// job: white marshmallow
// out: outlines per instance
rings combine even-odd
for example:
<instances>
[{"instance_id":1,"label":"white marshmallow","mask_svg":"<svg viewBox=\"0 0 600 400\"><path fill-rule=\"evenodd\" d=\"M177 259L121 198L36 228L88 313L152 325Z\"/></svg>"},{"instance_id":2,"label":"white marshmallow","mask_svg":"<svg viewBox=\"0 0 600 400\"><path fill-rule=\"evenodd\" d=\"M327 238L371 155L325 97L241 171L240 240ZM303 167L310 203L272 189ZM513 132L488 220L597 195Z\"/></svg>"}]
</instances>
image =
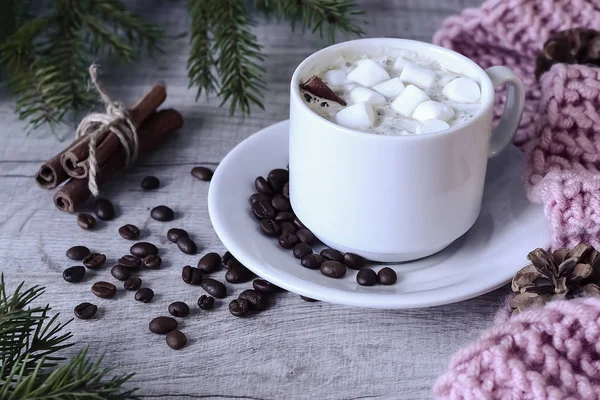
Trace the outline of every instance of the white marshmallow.
<instances>
[{"instance_id":1,"label":"white marshmallow","mask_svg":"<svg viewBox=\"0 0 600 400\"><path fill-rule=\"evenodd\" d=\"M369 128L373 126L375 122L375 113L371 105L365 102L361 102L350 106L343 109L336 114L336 123L347 128L360 130Z\"/></svg>"},{"instance_id":2,"label":"white marshmallow","mask_svg":"<svg viewBox=\"0 0 600 400\"><path fill-rule=\"evenodd\" d=\"M370 59L366 59L360 63L360 65L349 73L347 79L352 82L354 82L366 87L370 87L382 82L390 79L389 75L385 69L381 67L374 61Z\"/></svg>"},{"instance_id":3,"label":"white marshmallow","mask_svg":"<svg viewBox=\"0 0 600 400\"><path fill-rule=\"evenodd\" d=\"M391 79L373 86L372 89L378 92L384 96L388 98L394 98L398 96L405 88L405 87L400 78L396 77Z\"/></svg>"},{"instance_id":4,"label":"white marshmallow","mask_svg":"<svg viewBox=\"0 0 600 400\"><path fill-rule=\"evenodd\" d=\"M447 129L451 126L448 123L442 120L436 119L430 119L422 122L417 126L416 133L419 134L429 133Z\"/></svg>"},{"instance_id":5,"label":"white marshmallow","mask_svg":"<svg viewBox=\"0 0 600 400\"><path fill-rule=\"evenodd\" d=\"M413 113L412 118L420 122L431 119L437 119L445 121L449 121L454 115L454 111L451 106L434 101L425 101L417 106Z\"/></svg>"},{"instance_id":6,"label":"white marshmallow","mask_svg":"<svg viewBox=\"0 0 600 400\"><path fill-rule=\"evenodd\" d=\"M392 68L393 70L398 72L404 69L404 68L409 62L409 61L399 56L394 63L393 67Z\"/></svg>"},{"instance_id":7,"label":"white marshmallow","mask_svg":"<svg viewBox=\"0 0 600 400\"><path fill-rule=\"evenodd\" d=\"M421 67L413 63L407 63L403 69L400 78L403 82L406 82L414 85L420 88L425 89L430 88L434 81L435 77L435 72L426 68Z\"/></svg>"},{"instance_id":8,"label":"white marshmallow","mask_svg":"<svg viewBox=\"0 0 600 400\"><path fill-rule=\"evenodd\" d=\"M465 77L460 77L455 79L446 85L443 90L442 93L451 100L463 103L475 103L480 99L481 93L479 85L474 81Z\"/></svg>"},{"instance_id":9,"label":"white marshmallow","mask_svg":"<svg viewBox=\"0 0 600 400\"><path fill-rule=\"evenodd\" d=\"M350 92L350 97L353 103L366 102L372 104L385 104L386 100L384 96L377 92L373 90L367 88L361 87L357 87Z\"/></svg>"},{"instance_id":10,"label":"white marshmallow","mask_svg":"<svg viewBox=\"0 0 600 400\"><path fill-rule=\"evenodd\" d=\"M327 84L334 86L339 86L345 84L347 81L347 75L348 75L345 71L337 69L333 69L326 71L324 77Z\"/></svg>"},{"instance_id":11,"label":"white marshmallow","mask_svg":"<svg viewBox=\"0 0 600 400\"><path fill-rule=\"evenodd\" d=\"M408 85L402 92L393 102L391 105L391 107L404 117L411 118L414 112L418 105L426 101L430 100L429 96L417 87L413 85Z\"/></svg>"}]
</instances>

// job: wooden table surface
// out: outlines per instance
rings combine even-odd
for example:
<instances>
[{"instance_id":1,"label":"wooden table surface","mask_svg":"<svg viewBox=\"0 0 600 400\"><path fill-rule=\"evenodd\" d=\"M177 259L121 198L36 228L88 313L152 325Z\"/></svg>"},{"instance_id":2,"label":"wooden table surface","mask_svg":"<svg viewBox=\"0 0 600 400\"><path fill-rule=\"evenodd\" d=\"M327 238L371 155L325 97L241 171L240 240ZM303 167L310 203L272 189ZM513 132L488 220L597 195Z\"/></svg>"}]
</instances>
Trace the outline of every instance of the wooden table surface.
<instances>
[{"instance_id":1,"label":"wooden table surface","mask_svg":"<svg viewBox=\"0 0 600 400\"><path fill-rule=\"evenodd\" d=\"M219 301L215 310L201 313L195 304L202 290L182 283L180 275L181 266L196 263L199 257L182 255L165 237L167 228L175 225L189 231L204 251L225 252L210 223L207 208L208 183L197 181L188 173L194 165L214 166L238 143L256 131L288 117L288 82L297 63L327 43L308 34L291 34L287 24L258 19L255 31L264 48L269 87L265 111L256 110L250 118L230 117L215 98L194 103L195 91L187 89L188 18L182 1L136 1L131 8L164 25L170 35L164 54L149 58L132 68L104 62L102 80L113 97L129 103L160 79L168 84L167 106L177 108L185 117L185 128L158 153L139 161L134 167L103 188L103 195L111 199L118 208L118 219L100 224L96 231L83 231L76 225L76 216L58 211L52 204L52 193L38 189L32 178L42 162L66 146L44 128L27 135L13 111L14 104L4 91L0 102L0 264L11 288L22 280L47 287L43 300L50 303L64 321L71 318L73 307L81 301L93 301L101 307L97 318L89 321L74 320L69 326L78 342L71 353L88 344L93 357L105 353L106 362L124 372L136 372L131 385L141 388L141 394L160 398L313 399L355 399L378 398L427 399L436 377L446 369L451 354L475 337L491 322L507 288L465 302L435 308L400 311L365 310L324 303L306 303L293 293L278 294L275 305L252 319L238 319L228 314L228 300ZM117 235L119 225L133 223L143 229L143 238L157 244L165 261L161 270L143 272L144 284L154 289L157 297L149 305L133 301L133 294L120 289L115 300L96 299L90 292L91 283L100 279L113 280L107 268L87 276L84 283L70 285L61 279L61 271L74 263L64 256L71 245L82 244L107 255L109 267L132 245ZM367 11L367 37L396 36L428 41L443 18L481 0L362 0L361 4ZM148 332L149 319L167 313L167 304L177 300L186 301L194 311L180 324L189 341L187 348L177 352L167 347L163 337ZM176 210L177 220L167 224L149 219L149 209L162 203ZM144 175L157 175L162 183L159 190L147 193L140 190L139 183ZM228 285L229 293L238 293L250 285ZM62 132L70 139L72 129Z\"/></svg>"}]
</instances>

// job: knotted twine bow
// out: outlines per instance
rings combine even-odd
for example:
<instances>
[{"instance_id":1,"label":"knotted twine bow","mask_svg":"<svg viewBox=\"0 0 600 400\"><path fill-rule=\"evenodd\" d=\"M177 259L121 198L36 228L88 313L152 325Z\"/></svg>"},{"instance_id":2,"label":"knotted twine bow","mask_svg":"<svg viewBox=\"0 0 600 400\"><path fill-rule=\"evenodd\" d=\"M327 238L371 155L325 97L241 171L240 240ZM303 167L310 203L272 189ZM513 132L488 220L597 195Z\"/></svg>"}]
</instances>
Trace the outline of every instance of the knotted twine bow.
<instances>
[{"instance_id":1,"label":"knotted twine bow","mask_svg":"<svg viewBox=\"0 0 600 400\"><path fill-rule=\"evenodd\" d=\"M127 111L117 102L113 101L103 89L97 80L97 67L94 63L89 69L90 78L93 85L106 107L105 113L92 113L86 116L80 123L76 132L76 139L86 135L90 135L88 161L89 165L88 180L88 187L90 191L94 196L98 196L99 192L97 180L98 166L96 155L97 142L99 137L110 131L118 138L125 152L126 166L134 162L138 154L138 137L136 128Z\"/></svg>"}]
</instances>

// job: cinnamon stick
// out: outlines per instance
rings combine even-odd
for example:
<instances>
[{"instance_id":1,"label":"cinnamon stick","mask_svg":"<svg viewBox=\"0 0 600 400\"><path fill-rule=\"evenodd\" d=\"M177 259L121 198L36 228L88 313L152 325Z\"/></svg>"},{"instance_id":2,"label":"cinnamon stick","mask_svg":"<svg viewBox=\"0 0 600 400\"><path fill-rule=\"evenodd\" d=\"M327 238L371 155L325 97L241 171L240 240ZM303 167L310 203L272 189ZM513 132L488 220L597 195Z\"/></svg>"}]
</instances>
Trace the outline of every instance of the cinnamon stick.
<instances>
[{"instance_id":1,"label":"cinnamon stick","mask_svg":"<svg viewBox=\"0 0 600 400\"><path fill-rule=\"evenodd\" d=\"M146 154L155 150L163 144L175 131L183 126L183 119L180 113L172 109L166 109L155 113L148 118L143 122L138 131L139 143L139 155ZM54 203L59 210L72 213L82 205L84 204L91 194L88 187L88 178L78 179L73 178L60 188L54 195ZM98 179L98 183L105 183L125 167L125 159L124 150L120 147L103 163L100 164Z\"/></svg>"},{"instance_id":2,"label":"cinnamon stick","mask_svg":"<svg viewBox=\"0 0 600 400\"><path fill-rule=\"evenodd\" d=\"M35 180L39 187L43 189L50 190L55 188L70 177L68 175L64 170L61 163L61 156L78 144L83 138L79 138L68 147L43 164L35 175Z\"/></svg>"},{"instance_id":3,"label":"cinnamon stick","mask_svg":"<svg viewBox=\"0 0 600 400\"><path fill-rule=\"evenodd\" d=\"M85 139L62 154L60 159L61 165L67 175L76 178L86 178L90 169L87 160L89 153L89 136ZM129 108L130 117L137 128L166 100L166 89L164 85L160 84L156 84L141 98ZM100 165L107 160L110 155L121 145L119 140L113 132L106 132L97 139L97 160Z\"/></svg>"}]
</instances>

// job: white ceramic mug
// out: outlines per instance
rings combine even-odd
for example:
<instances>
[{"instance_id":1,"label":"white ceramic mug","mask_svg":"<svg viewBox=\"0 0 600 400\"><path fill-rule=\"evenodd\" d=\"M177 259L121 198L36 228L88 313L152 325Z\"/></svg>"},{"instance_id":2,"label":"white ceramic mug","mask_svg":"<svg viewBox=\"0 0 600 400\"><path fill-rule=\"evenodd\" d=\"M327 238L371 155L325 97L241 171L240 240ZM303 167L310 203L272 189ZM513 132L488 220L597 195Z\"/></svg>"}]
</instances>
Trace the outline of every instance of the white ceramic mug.
<instances>
[{"instance_id":1,"label":"white ceramic mug","mask_svg":"<svg viewBox=\"0 0 600 400\"><path fill-rule=\"evenodd\" d=\"M511 143L521 118L524 102L524 87L519 77L507 67L497 66L484 70L471 60L453 51L423 42L389 38L376 38L344 42L324 49L308 57L296 69L291 80L289 161L290 177L290 201L297 216L319 239L329 246L344 252L353 252L375 261L405 261L424 257L440 251L469 230L478 217L480 211L488 157L496 155ZM342 127L321 117L308 108L301 97L299 85L316 73L331 66L342 51L369 54L382 48L410 50L437 61L454 71L475 80L481 86L481 107L473 117L446 130L427 134L399 136L388 136L366 133ZM499 124L492 130L495 87L507 84L507 102Z\"/></svg>"}]
</instances>

